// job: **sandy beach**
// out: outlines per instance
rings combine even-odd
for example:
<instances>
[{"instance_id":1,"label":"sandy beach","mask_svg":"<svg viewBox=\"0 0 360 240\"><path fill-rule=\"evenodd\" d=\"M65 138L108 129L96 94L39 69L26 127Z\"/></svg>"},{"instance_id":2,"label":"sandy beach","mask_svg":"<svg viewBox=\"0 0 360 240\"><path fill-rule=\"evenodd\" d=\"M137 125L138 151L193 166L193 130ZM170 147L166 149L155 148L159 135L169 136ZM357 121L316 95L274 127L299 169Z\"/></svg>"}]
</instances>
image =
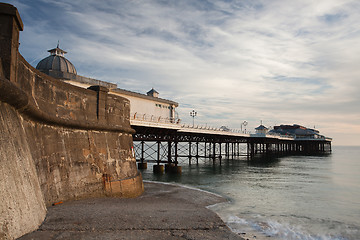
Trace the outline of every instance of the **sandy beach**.
<instances>
[{"instance_id":1,"label":"sandy beach","mask_svg":"<svg viewBox=\"0 0 360 240\"><path fill-rule=\"evenodd\" d=\"M140 197L134 199L104 198L87 199L68 202L54 206L49 207L47 215L45 220L38 230L28 234L20 238L21 240L36 239L215 239L244 239L231 231L216 213L205 207L226 201L226 199L210 193L168 184L145 182L145 193Z\"/></svg>"}]
</instances>

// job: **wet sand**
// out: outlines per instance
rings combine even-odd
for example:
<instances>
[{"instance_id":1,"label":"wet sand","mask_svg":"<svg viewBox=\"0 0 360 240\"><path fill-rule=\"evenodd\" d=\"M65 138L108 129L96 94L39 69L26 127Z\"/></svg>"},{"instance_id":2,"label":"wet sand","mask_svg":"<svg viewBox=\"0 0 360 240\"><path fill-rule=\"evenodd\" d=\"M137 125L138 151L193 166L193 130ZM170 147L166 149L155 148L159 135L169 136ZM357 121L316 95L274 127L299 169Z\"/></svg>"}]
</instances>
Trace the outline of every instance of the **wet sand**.
<instances>
[{"instance_id":1,"label":"wet sand","mask_svg":"<svg viewBox=\"0 0 360 240\"><path fill-rule=\"evenodd\" d=\"M20 238L21 240L36 239L215 239L244 239L231 231L216 213L205 207L226 201L226 199L210 193L168 184L154 183L145 182L145 193L140 197L133 199L107 198L98 198L73 201L49 207L47 215L45 220L38 230L28 234Z\"/></svg>"}]
</instances>

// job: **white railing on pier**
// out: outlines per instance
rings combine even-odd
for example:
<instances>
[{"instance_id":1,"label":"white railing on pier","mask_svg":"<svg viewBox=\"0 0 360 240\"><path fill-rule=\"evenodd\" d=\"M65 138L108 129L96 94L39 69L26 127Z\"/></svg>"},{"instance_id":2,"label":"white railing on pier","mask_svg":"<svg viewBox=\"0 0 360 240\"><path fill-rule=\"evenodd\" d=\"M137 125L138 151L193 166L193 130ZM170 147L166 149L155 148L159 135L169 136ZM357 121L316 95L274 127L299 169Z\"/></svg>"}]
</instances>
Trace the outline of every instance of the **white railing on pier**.
<instances>
[{"instance_id":1,"label":"white railing on pier","mask_svg":"<svg viewBox=\"0 0 360 240\"><path fill-rule=\"evenodd\" d=\"M226 130L219 128L209 126L181 124L181 119L167 118L146 114L134 113L130 113L130 121L131 125L136 126L156 127L161 128L177 129L178 131L185 132L197 133L212 134L222 135L235 136L240 136L249 137L251 132L243 132L239 130L234 130L230 129Z\"/></svg>"},{"instance_id":2,"label":"white railing on pier","mask_svg":"<svg viewBox=\"0 0 360 240\"><path fill-rule=\"evenodd\" d=\"M180 119L171 118L167 117L166 118L159 116L157 116L146 114L133 113L129 115L132 117L130 118L131 122L132 120L148 122L157 123L174 124L180 124Z\"/></svg>"},{"instance_id":3,"label":"white railing on pier","mask_svg":"<svg viewBox=\"0 0 360 240\"><path fill-rule=\"evenodd\" d=\"M245 133L240 131L234 130L228 129L230 130L222 130L224 129L209 126L193 125L195 126L190 125L186 125L184 124L179 131L182 132L199 133L210 134L223 135L232 136L236 136L249 137L250 135L249 133Z\"/></svg>"},{"instance_id":4,"label":"white railing on pier","mask_svg":"<svg viewBox=\"0 0 360 240\"><path fill-rule=\"evenodd\" d=\"M165 118L160 116L156 116L147 114L131 113L130 116L130 124L136 126L156 127L163 128L175 129L179 129L181 128L180 119L169 118Z\"/></svg>"},{"instance_id":5,"label":"white railing on pier","mask_svg":"<svg viewBox=\"0 0 360 240\"><path fill-rule=\"evenodd\" d=\"M328 141L332 141L332 138L327 137L320 135L313 135L315 136L311 135L313 136L296 136L295 139L298 140L303 140L310 141L312 140L317 141L321 140Z\"/></svg>"}]
</instances>

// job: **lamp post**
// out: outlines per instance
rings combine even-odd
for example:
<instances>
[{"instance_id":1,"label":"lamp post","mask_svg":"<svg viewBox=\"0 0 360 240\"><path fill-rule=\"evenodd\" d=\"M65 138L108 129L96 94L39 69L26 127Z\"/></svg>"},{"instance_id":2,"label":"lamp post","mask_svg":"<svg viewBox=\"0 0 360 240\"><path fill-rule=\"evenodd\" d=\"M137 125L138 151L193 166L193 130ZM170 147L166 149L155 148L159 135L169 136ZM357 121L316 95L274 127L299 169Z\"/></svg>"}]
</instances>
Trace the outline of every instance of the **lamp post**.
<instances>
[{"instance_id":1,"label":"lamp post","mask_svg":"<svg viewBox=\"0 0 360 240\"><path fill-rule=\"evenodd\" d=\"M242 123L241 124L241 132L244 132L242 130L242 126L246 127L247 126L248 122L246 120ZM245 134L246 132L246 128L245 129Z\"/></svg>"},{"instance_id":2,"label":"lamp post","mask_svg":"<svg viewBox=\"0 0 360 240\"><path fill-rule=\"evenodd\" d=\"M190 115L193 119L193 128L194 126L194 119L197 114L197 112L193 110L190 112Z\"/></svg>"}]
</instances>

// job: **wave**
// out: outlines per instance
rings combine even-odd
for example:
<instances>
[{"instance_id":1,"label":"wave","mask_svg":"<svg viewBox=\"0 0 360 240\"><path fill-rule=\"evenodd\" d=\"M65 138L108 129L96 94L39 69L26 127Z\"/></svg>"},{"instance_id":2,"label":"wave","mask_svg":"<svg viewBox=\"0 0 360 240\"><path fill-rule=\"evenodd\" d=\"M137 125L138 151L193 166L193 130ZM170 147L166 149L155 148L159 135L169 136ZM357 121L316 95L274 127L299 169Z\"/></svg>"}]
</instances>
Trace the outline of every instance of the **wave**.
<instances>
[{"instance_id":1,"label":"wave","mask_svg":"<svg viewBox=\"0 0 360 240\"><path fill-rule=\"evenodd\" d=\"M325 233L321 234L315 233L310 233L301 226L295 226L288 223L282 223L278 221L274 220L264 220L262 221L258 219L256 220L247 219L238 217L239 216L229 215L225 221L229 228L234 232L240 235L244 235L246 232L247 236L246 237L254 235L254 239L267 239L292 240L345 240L358 239L359 232L357 230L350 227L342 230L349 231L344 235L343 233L333 234Z\"/></svg>"}]
</instances>

